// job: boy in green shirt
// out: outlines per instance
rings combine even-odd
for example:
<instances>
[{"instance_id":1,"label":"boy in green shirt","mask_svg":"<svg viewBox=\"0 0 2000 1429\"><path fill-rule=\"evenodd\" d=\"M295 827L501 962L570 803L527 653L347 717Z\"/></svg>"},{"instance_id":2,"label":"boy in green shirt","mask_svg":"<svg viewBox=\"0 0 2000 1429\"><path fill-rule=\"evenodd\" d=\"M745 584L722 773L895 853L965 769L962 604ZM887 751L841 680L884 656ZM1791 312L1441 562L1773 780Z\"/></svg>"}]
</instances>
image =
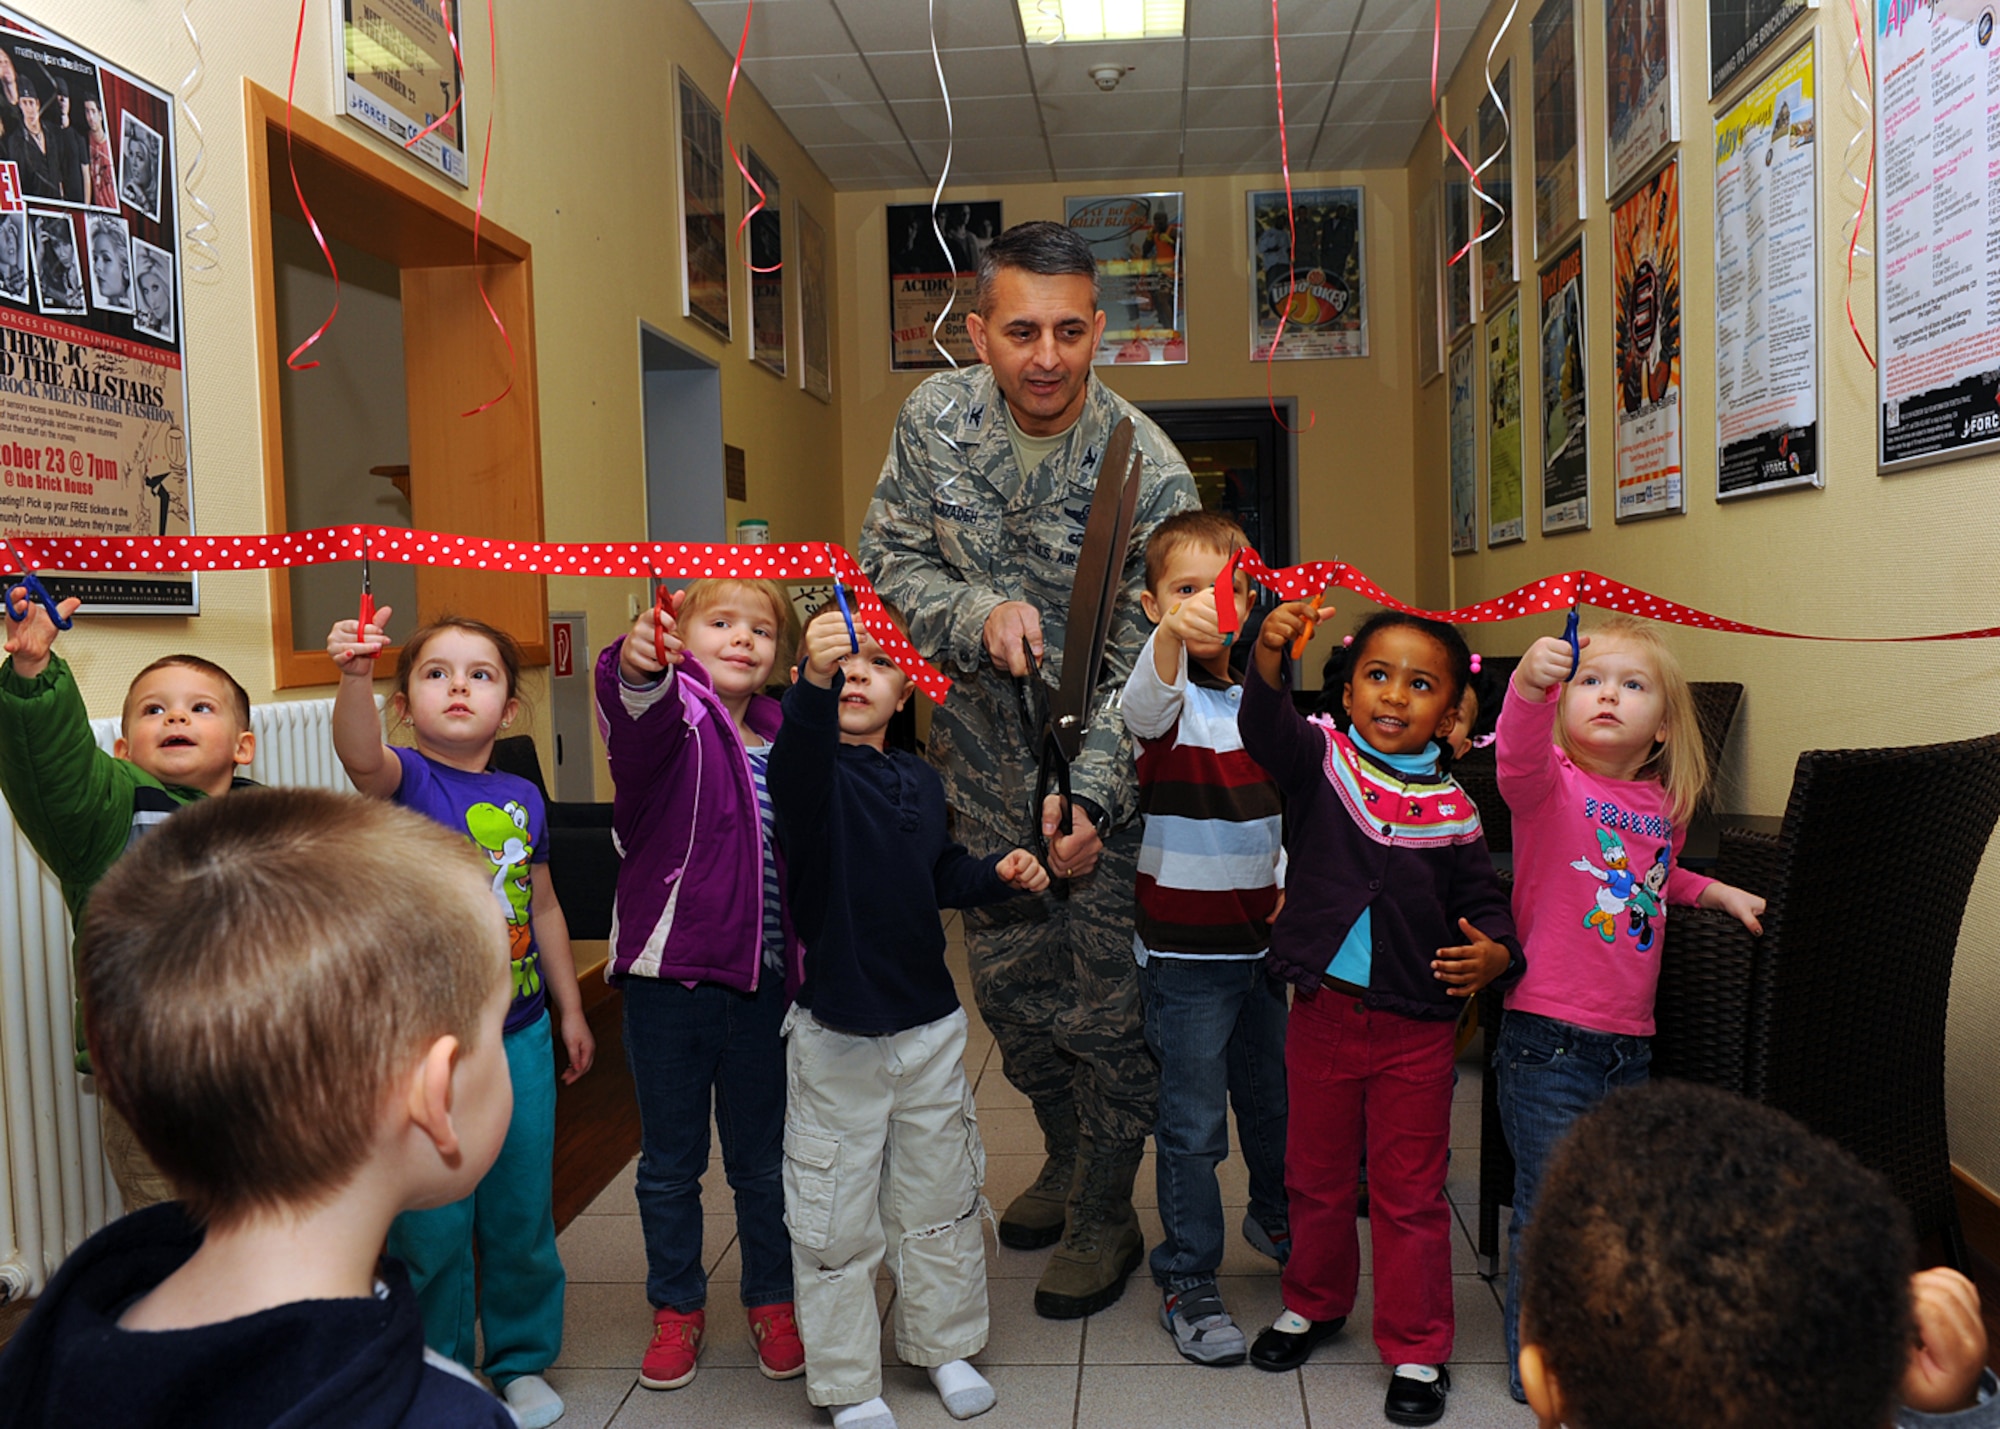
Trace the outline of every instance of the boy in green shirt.
<instances>
[{"instance_id":1,"label":"boy in green shirt","mask_svg":"<svg viewBox=\"0 0 2000 1429\"><path fill-rule=\"evenodd\" d=\"M11 613L26 612L9 623L5 663L0 665L0 789L16 821L61 884L73 927L81 927L85 905L97 881L137 838L186 803L250 785L236 771L253 760L255 742L246 692L226 670L197 656L176 653L151 663L136 676L124 701L120 737L109 755L97 747L79 688L66 662L52 652L58 630L47 611L18 586L6 591ZM100 1103L104 1147L127 1213L173 1195L118 1114ZM76 1046L78 1072L90 1072L79 1009ZM67 620L81 603L71 598L57 608Z\"/></svg>"}]
</instances>

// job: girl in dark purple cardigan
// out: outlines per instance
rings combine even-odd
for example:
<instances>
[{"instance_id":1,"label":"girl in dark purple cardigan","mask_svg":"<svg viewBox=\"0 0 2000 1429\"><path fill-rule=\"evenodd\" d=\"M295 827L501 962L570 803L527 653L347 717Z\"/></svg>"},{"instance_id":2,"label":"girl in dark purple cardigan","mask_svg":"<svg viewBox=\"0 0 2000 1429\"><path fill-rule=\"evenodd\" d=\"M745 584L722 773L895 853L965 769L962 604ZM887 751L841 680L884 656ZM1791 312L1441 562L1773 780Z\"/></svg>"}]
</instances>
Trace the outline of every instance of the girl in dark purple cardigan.
<instances>
[{"instance_id":1,"label":"girl in dark purple cardigan","mask_svg":"<svg viewBox=\"0 0 2000 1429\"><path fill-rule=\"evenodd\" d=\"M1291 1115L1285 1173L1294 1244L1281 1281L1285 1310L1252 1346L1251 1361L1271 1371L1294 1368L1343 1326L1358 1289L1357 1182L1365 1137L1371 1202L1377 1349L1393 1371L1384 1412L1395 1424L1432 1424L1444 1414L1454 1328L1450 1268L1450 1210L1443 1196L1454 1076L1454 1028L1467 998L1494 980L1517 978L1523 967L1506 895L1494 871L1473 802L1446 773L1439 743L1448 739L1470 671L1470 653L1451 626L1385 610L1362 624L1354 639L1342 701L1349 728L1297 714L1284 681L1284 652L1314 619L1303 602L1276 609L1263 623L1238 719L1244 747L1285 792L1291 836L1286 904L1273 929L1267 968L1296 986L1285 1053Z\"/></svg>"}]
</instances>

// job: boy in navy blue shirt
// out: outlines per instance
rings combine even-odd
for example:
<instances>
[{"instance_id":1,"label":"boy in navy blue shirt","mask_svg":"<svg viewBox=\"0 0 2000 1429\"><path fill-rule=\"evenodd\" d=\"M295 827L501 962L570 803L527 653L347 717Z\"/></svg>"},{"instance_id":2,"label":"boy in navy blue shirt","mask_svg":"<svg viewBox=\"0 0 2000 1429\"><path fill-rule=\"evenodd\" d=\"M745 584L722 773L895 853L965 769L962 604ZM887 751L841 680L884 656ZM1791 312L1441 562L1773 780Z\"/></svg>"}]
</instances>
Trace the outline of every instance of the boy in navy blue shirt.
<instances>
[{"instance_id":1,"label":"boy in navy blue shirt","mask_svg":"<svg viewBox=\"0 0 2000 1429\"><path fill-rule=\"evenodd\" d=\"M884 749L886 726L913 693L908 679L865 632L829 607L806 629L801 670L788 694L767 777L787 862L788 906L806 954L804 983L783 1025L789 1067L783 1177L810 1401L833 1410L836 1429L895 1429L883 1399L876 1273L894 1240L896 1354L928 1372L953 1418L969 1418L993 1406L995 1392L965 1359L985 1346L988 1318L981 1219L984 1155L963 1063L967 1021L947 967L940 908L978 905L1045 888L1048 874L1025 849L978 859L948 837L942 782L916 755Z\"/></svg>"}]
</instances>

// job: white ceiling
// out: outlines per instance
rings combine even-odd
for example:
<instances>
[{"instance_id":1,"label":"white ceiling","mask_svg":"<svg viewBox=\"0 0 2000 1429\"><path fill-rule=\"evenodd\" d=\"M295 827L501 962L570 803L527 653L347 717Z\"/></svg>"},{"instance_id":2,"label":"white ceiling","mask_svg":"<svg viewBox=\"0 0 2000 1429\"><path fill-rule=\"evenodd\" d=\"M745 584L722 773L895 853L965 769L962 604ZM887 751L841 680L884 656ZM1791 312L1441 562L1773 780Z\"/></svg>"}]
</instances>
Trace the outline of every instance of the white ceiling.
<instances>
[{"instance_id":1,"label":"white ceiling","mask_svg":"<svg viewBox=\"0 0 2000 1429\"><path fill-rule=\"evenodd\" d=\"M956 131L950 178L954 184L1132 179L1275 172L1280 167L1269 0L1187 0L1187 39L1045 45L1026 43L1013 0L935 0L937 35ZM946 110L930 52L926 0L756 0L743 69L836 187L850 190L935 184L946 156ZM1433 0L1280 0L1289 153L1293 171L1402 166L1429 114ZM1442 0L1441 83L1455 66L1489 0ZM733 55L742 34L748 0L692 0L705 22ZM1130 68L1114 92L1099 91L1088 70L1105 62Z\"/></svg>"}]
</instances>

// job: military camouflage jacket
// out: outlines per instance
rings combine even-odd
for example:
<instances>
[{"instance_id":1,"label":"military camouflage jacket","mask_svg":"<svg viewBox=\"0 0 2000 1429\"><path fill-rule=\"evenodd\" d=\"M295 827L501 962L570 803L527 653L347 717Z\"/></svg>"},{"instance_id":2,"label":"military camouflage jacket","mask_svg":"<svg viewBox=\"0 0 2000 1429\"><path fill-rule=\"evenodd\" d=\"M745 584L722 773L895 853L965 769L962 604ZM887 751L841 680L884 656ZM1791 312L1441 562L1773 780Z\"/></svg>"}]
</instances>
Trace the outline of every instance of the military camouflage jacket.
<instances>
[{"instance_id":1,"label":"military camouflage jacket","mask_svg":"<svg viewBox=\"0 0 2000 1429\"><path fill-rule=\"evenodd\" d=\"M953 809L1018 839L1027 837L1036 775L1013 678L990 663L982 637L986 617L1005 600L1027 601L1038 609L1047 645L1041 671L1052 690L1060 682L1071 589L1104 446L1120 418L1133 419L1136 450L1143 454L1142 486L1106 656L1092 696L1084 745L1072 771L1074 793L1102 806L1113 829L1137 815L1134 749L1115 702L1150 629L1140 604L1146 540L1161 519L1197 504L1186 461L1154 423L1092 376L1083 413L1060 446L1024 477L1009 440L1002 400L989 369L980 366L932 376L907 398L861 534L859 562L904 624L915 646L957 682L932 722L930 748Z\"/></svg>"}]
</instances>

